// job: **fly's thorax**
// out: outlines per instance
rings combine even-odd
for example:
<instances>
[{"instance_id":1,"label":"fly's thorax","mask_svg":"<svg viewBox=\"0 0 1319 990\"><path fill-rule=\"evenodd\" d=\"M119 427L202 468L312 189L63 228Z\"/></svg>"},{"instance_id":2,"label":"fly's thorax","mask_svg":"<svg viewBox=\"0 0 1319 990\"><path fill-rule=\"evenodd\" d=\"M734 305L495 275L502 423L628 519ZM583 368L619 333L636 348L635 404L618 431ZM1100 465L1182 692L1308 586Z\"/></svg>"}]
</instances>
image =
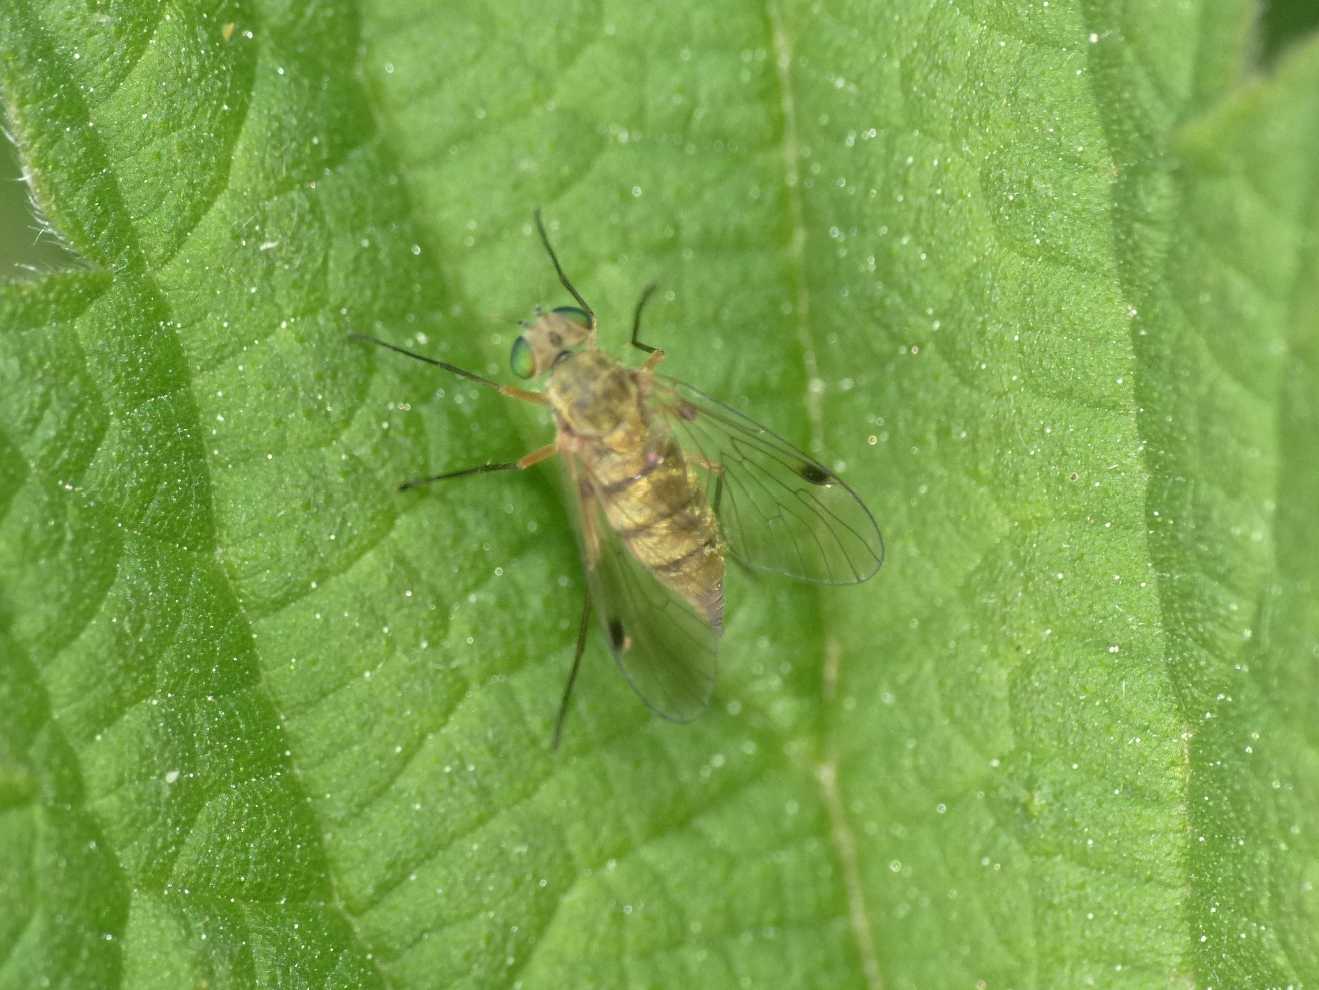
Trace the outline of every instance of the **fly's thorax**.
<instances>
[{"instance_id":1,"label":"fly's thorax","mask_svg":"<svg viewBox=\"0 0 1319 990\"><path fill-rule=\"evenodd\" d=\"M599 350L586 350L570 354L554 366L546 393L560 423L576 436L600 439L617 435L624 441L635 434L633 443L643 440L644 424L640 408L640 398L635 374Z\"/></svg>"}]
</instances>

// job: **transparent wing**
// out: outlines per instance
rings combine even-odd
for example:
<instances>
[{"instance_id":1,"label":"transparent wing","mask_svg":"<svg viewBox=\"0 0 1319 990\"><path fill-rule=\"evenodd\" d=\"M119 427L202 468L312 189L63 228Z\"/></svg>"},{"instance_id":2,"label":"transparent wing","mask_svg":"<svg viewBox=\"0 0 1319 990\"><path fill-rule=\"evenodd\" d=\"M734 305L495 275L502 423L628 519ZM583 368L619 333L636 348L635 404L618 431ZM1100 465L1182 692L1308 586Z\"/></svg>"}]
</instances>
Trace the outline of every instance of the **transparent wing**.
<instances>
[{"instance_id":1,"label":"transparent wing","mask_svg":"<svg viewBox=\"0 0 1319 990\"><path fill-rule=\"evenodd\" d=\"M666 719L679 722L692 721L709 703L716 679L718 632L631 554L606 520L585 465L569 454L564 460L580 519L579 531L590 596L610 649L627 681L650 709Z\"/></svg>"},{"instance_id":2,"label":"transparent wing","mask_svg":"<svg viewBox=\"0 0 1319 990\"><path fill-rule=\"evenodd\" d=\"M692 463L707 469L707 490L730 555L748 567L821 584L849 584L865 581L879 569L884 557L883 539L872 515L856 493L829 469L782 438L741 413L676 379L656 374L652 384L653 401Z\"/></svg>"}]
</instances>

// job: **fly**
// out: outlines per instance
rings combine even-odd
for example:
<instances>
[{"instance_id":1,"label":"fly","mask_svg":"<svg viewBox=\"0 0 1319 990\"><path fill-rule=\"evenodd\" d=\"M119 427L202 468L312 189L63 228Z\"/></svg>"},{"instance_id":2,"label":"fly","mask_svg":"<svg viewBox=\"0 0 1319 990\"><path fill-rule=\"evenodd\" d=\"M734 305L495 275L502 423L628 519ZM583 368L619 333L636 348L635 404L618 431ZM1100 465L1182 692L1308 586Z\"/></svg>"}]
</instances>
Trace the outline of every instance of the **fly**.
<instances>
[{"instance_id":1,"label":"fly","mask_svg":"<svg viewBox=\"0 0 1319 990\"><path fill-rule=\"evenodd\" d=\"M708 705L715 685L718 642L723 630L725 565L728 558L748 568L827 585L855 584L869 579L881 566L885 550L879 529L865 504L833 471L750 418L686 384L655 371L665 352L640 340L641 315L656 286L647 286L635 309L630 344L648 355L637 369L627 367L598 349L596 314L566 276L536 210L535 225L560 282L577 304L536 313L513 344L509 367L519 379L544 381L541 392L501 384L453 365L362 334L351 335L440 368L512 398L551 408L556 430L554 441L510 463L489 463L406 481L400 490L471 475L526 469L558 454L563 464L588 582L574 657L556 717L552 744L557 748L594 610L610 648L626 680L652 711L671 721L689 722Z\"/></svg>"}]
</instances>

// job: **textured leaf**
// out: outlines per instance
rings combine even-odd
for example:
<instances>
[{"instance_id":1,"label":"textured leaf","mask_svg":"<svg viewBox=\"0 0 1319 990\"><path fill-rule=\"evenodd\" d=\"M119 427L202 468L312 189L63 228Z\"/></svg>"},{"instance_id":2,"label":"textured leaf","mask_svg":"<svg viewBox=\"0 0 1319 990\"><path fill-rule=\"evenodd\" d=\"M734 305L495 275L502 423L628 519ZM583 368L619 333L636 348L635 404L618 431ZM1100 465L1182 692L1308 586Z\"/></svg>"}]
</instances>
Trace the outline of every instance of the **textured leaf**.
<instances>
[{"instance_id":1,"label":"textured leaf","mask_svg":"<svg viewBox=\"0 0 1319 990\"><path fill-rule=\"evenodd\" d=\"M0 956L0 987L344 986L1267 987L1319 982L1316 691L1319 467L1319 47L1278 14L1256 69L1252 4L1095 2L787 5L273 4L15 2L0 20L0 90L37 206L78 257L62 272L0 286ZM561 751L547 745L576 632L583 580L550 469L397 494L403 478L517 456L549 436L543 418L439 372L348 340L348 329L374 333L505 380L508 345L533 305L565 302L529 221L544 206L565 264L621 356L640 287L661 280L645 335L669 349L666 369L747 411L844 472L885 526L889 560L860 588L808 589L734 571L717 704L689 727L656 722L592 642Z\"/></svg>"}]
</instances>

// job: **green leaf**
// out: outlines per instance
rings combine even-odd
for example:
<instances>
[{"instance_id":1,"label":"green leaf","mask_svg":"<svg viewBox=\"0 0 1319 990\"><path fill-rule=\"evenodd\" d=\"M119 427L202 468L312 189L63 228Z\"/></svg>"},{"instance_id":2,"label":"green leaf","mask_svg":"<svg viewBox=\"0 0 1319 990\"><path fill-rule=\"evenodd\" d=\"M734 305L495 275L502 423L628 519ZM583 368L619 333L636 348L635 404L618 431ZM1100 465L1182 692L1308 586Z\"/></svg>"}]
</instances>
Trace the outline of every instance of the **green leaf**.
<instances>
[{"instance_id":1,"label":"green leaf","mask_svg":"<svg viewBox=\"0 0 1319 990\"><path fill-rule=\"evenodd\" d=\"M1266 71L1252 65L1251 3L987 2L675 7L240 3L97 6L20 0L0 20L0 90L37 207L79 258L63 272L0 286L0 949L0 987L328 986L1265 987L1319 982L1318 743L1311 728L1319 623L1319 450L1319 43L1295 39ZM732 571L717 704L689 727L654 721L592 640L560 752L547 744L575 639L584 582L551 468L397 494L405 477L514 457L546 441L548 421L471 384L347 338L352 328L502 379L518 318L566 301L530 224L543 206L566 270L600 314L605 345L621 357L641 286L661 280L645 334L668 350L667 367L825 457L865 496L889 538L886 569L860 588L808 589Z\"/></svg>"}]
</instances>

